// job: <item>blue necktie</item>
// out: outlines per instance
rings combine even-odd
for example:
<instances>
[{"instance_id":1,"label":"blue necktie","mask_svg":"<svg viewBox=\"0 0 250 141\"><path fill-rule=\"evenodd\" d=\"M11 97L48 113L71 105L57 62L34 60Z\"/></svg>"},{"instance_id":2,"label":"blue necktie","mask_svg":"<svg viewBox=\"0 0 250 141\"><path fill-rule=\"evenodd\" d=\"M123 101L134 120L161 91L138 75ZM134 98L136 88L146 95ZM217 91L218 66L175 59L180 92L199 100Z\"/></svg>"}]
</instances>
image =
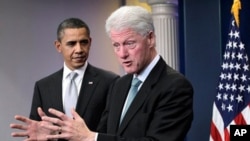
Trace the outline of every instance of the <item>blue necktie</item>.
<instances>
[{"instance_id":1,"label":"blue necktie","mask_svg":"<svg viewBox=\"0 0 250 141\"><path fill-rule=\"evenodd\" d=\"M132 81L132 82L127 98L124 106L122 112L120 120L120 124L121 123L129 107L137 93L139 85L141 84L141 82L138 78L134 78Z\"/></svg>"},{"instance_id":2,"label":"blue necktie","mask_svg":"<svg viewBox=\"0 0 250 141\"><path fill-rule=\"evenodd\" d=\"M74 81L78 74L76 72L72 72L69 74L70 82L66 89L65 97L64 102L65 100L64 105L64 110L66 115L70 117L72 117L71 113L71 109L74 108L75 108L77 102L78 96L77 85L76 87L75 81Z\"/></svg>"}]
</instances>

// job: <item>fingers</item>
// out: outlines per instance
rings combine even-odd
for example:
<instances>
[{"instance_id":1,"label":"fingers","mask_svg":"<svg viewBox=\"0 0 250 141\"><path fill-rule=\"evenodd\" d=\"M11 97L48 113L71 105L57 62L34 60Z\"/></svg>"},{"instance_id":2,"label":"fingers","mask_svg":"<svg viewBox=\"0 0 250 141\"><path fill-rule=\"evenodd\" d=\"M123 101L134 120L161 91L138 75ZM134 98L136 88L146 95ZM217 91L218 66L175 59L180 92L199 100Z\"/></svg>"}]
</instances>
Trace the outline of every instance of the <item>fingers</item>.
<instances>
[{"instance_id":1,"label":"fingers","mask_svg":"<svg viewBox=\"0 0 250 141\"><path fill-rule=\"evenodd\" d=\"M57 132L62 132L63 128L62 130L62 127L55 125L51 125L53 124L49 125L41 125L42 127L50 130L50 131Z\"/></svg>"},{"instance_id":2,"label":"fingers","mask_svg":"<svg viewBox=\"0 0 250 141\"><path fill-rule=\"evenodd\" d=\"M14 117L17 121L18 120L26 124L24 125L12 123L11 122L10 127L14 129L27 130L27 125L32 122L31 121L29 118L23 116L17 115Z\"/></svg>"},{"instance_id":3,"label":"fingers","mask_svg":"<svg viewBox=\"0 0 250 141\"><path fill-rule=\"evenodd\" d=\"M25 132L14 132L10 134L12 135L10 136L15 137L27 137L29 135Z\"/></svg>"},{"instance_id":4,"label":"fingers","mask_svg":"<svg viewBox=\"0 0 250 141\"><path fill-rule=\"evenodd\" d=\"M63 113L59 111L52 108L51 107L48 111L55 116L59 118L57 118L49 117L45 115L46 116L42 116L42 120L49 123L53 123L49 125L47 124L42 124L41 126L54 132L62 132L62 130L64 129L60 128L66 124L64 121L64 120L68 120L71 118L69 118Z\"/></svg>"},{"instance_id":5,"label":"fingers","mask_svg":"<svg viewBox=\"0 0 250 141\"><path fill-rule=\"evenodd\" d=\"M53 135L47 135L46 138L50 140L57 139L62 139L60 138L67 139L68 139L68 135L60 134L55 134Z\"/></svg>"},{"instance_id":6,"label":"fingers","mask_svg":"<svg viewBox=\"0 0 250 141\"><path fill-rule=\"evenodd\" d=\"M72 109L71 112L71 113L73 117L73 119L78 120L82 120L81 116L74 110L76 109Z\"/></svg>"},{"instance_id":7,"label":"fingers","mask_svg":"<svg viewBox=\"0 0 250 141\"><path fill-rule=\"evenodd\" d=\"M62 131L62 127L58 127L58 129L57 129L60 134Z\"/></svg>"},{"instance_id":8,"label":"fingers","mask_svg":"<svg viewBox=\"0 0 250 141\"><path fill-rule=\"evenodd\" d=\"M49 139L55 139L62 138L67 139L67 133L66 135L62 133L65 131L64 130L63 127L51 124L52 125L42 125L42 127L51 131L51 132L58 133L56 134L52 134L46 135L46 138Z\"/></svg>"},{"instance_id":9,"label":"fingers","mask_svg":"<svg viewBox=\"0 0 250 141\"><path fill-rule=\"evenodd\" d=\"M42 119L44 121L58 125L62 125L63 123L60 119L56 118L49 117L47 116L43 116ZM43 127L43 124L42 125Z\"/></svg>"},{"instance_id":10,"label":"fingers","mask_svg":"<svg viewBox=\"0 0 250 141\"><path fill-rule=\"evenodd\" d=\"M10 124L10 127L14 129L27 130L27 126L19 124Z\"/></svg>"},{"instance_id":11,"label":"fingers","mask_svg":"<svg viewBox=\"0 0 250 141\"><path fill-rule=\"evenodd\" d=\"M27 126L26 126L19 124L10 124L10 127L14 129L26 130L25 131L27 130ZM27 137L28 135L28 133L26 132L12 132L11 135L13 137Z\"/></svg>"},{"instance_id":12,"label":"fingers","mask_svg":"<svg viewBox=\"0 0 250 141\"><path fill-rule=\"evenodd\" d=\"M24 116L17 115L14 117L15 119L28 124L29 123L32 121L28 118Z\"/></svg>"},{"instance_id":13,"label":"fingers","mask_svg":"<svg viewBox=\"0 0 250 141\"><path fill-rule=\"evenodd\" d=\"M42 126L48 129L50 129L54 131L58 131L55 129L59 129L52 126L51 125L58 125L55 127L60 126L64 126L66 124L63 119L67 118L66 119L68 120L69 118L61 112L58 111L53 109L48 110L54 115L60 117L58 118L51 117L45 116L43 116L42 119L44 122L50 123L50 125L47 124L42 124ZM52 128L47 128L47 127L51 127ZM62 120L61 118L62 116Z\"/></svg>"},{"instance_id":14,"label":"fingers","mask_svg":"<svg viewBox=\"0 0 250 141\"><path fill-rule=\"evenodd\" d=\"M64 113L55 109L51 108L48 110L51 114L52 114L58 117L63 120L65 120L69 119Z\"/></svg>"},{"instance_id":15,"label":"fingers","mask_svg":"<svg viewBox=\"0 0 250 141\"><path fill-rule=\"evenodd\" d=\"M37 111L40 117L45 116L46 116L46 115L42 109L41 107L38 107Z\"/></svg>"}]
</instances>

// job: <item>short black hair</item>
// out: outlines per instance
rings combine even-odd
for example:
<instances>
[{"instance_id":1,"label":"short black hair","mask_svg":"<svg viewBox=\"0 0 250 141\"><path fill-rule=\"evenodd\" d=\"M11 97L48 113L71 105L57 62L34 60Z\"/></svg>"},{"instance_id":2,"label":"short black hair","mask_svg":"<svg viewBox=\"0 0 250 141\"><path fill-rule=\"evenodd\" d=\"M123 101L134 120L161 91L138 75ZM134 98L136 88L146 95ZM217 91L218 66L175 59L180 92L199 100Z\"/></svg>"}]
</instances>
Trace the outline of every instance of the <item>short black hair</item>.
<instances>
[{"instance_id":1,"label":"short black hair","mask_svg":"<svg viewBox=\"0 0 250 141\"><path fill-rule=\"evenodd\" d=\"M88 26L85 22L78 18L69 18L67 19L66 19L60 23L57 29L57 40L60 41L61 41L61 38L62 40L64 30L68 28L85 28L87 31L88 35L90 35L90 30Z\"/></svg>"}]
</instances>

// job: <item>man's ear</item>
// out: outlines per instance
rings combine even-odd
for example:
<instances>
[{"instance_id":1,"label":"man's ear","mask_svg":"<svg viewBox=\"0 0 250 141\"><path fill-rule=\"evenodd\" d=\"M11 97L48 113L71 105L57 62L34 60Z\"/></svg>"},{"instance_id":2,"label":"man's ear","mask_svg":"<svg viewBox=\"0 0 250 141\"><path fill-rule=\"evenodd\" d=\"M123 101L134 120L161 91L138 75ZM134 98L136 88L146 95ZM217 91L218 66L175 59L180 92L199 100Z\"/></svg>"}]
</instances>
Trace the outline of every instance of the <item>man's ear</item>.
<instances>
[{"instance_id":1,"label":"man's ear","mask_svg":"<svg viewBox=\"0 0 250 141\"><path fill-rule=\"evenodd\" d=\"M151 31L151 32L148 33L147 37L149 46L152 47L156 46L155 45L155 42L156 38L155 37L155 33Z\"/></svg>"},{"instance_id":2,"label":"man's ear","mask_svg":"<svg viewBox=\"0 0 250 141\"><path fill-rule=\"evenodd\" d=\"M89 36L90 48L92 43L92 38L90 37Z\"/></svg>"},{"instance_id":3,"label":"man's ear","mask_svg":"<svg viewBox=\"0 0 250 141\"><path fill-rule=\"evenodd\" d=\"M57 40L54 42L54 45L56 49L60 54L61 52L61 42Z\"/></svg>"}]
</instances>

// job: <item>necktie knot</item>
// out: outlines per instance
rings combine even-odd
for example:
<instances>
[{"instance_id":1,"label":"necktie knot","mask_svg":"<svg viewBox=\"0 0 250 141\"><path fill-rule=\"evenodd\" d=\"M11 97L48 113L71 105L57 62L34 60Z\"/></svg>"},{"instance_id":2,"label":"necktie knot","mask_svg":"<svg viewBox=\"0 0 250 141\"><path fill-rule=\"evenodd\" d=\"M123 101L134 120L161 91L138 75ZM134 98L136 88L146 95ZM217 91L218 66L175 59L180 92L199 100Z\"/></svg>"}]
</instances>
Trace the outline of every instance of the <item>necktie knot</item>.
<instances>
[{"instance_id":1,"label":"necktie knot","mask_svg":"<svg viewBox=\"0 0 250 141\"><path fill-rule=\"evenodd\" d=\"M132 84L130 84L134 87L138 87L141 83L141 81L136 77L132 80Z\"/></svg>"},{"instance_id":2,"label":"necktie knot","mask_svg":"<svg viewBox=\"0 0 250 141\"><path fill-rule=\"evenodd\" d=\"M78 74L76 72L72 72L69 74L69 78L72 80L76 80L74 79L76 78Z\"/></svg>"}]
</instances>

